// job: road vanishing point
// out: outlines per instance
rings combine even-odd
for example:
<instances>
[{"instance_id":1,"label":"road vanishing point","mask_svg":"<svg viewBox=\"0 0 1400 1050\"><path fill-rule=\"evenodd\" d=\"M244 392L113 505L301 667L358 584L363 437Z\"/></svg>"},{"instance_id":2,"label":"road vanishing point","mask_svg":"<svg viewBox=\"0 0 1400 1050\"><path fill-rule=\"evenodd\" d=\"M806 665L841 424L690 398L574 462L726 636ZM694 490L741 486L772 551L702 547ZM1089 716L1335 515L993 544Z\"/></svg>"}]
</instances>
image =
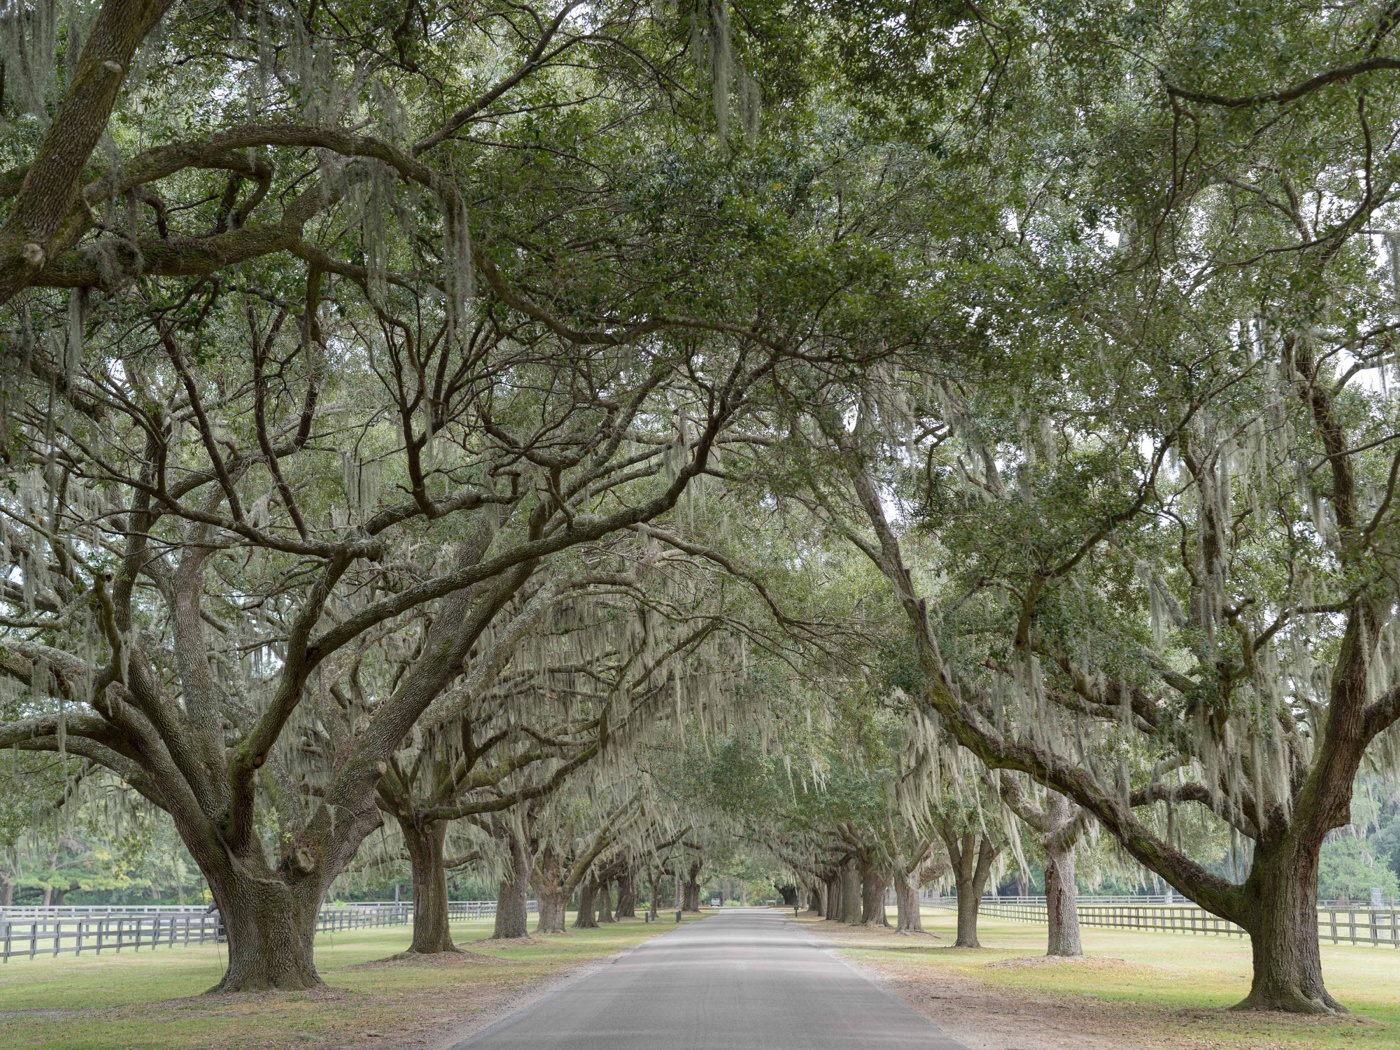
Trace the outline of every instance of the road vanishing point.
<instances>
[{"instance_id":1,"label":"road vanishing point","mask_svg":"<svg viewBox=\"0 0 1400 1050\"><path fill-rule=\"evenodd\" d=\"M943 1034L929 1019L897 999L824 947L809 931L772 909L732 909L651 940L583 978L571 982L459 1044L453 1050L741 1050L965 1050L964 1045Z\"/></svg>"}]
</instances>

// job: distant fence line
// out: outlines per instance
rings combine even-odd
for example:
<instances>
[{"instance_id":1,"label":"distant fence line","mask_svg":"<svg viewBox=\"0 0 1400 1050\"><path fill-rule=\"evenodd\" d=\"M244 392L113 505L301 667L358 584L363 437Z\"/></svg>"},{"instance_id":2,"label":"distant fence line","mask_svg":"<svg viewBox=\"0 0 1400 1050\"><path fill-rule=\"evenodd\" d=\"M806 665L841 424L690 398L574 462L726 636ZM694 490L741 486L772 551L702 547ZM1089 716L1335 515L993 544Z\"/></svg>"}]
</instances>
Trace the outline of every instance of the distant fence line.
<instances>
[{"instance_id":1,"label":"distant fence line","mask_svg":"<svg viewBox=\"0 0 1400 1050\"><path fill-rule=\"evenodd\" d=\"M10 907L0 910L0 963L15 957L55 956L112 950L186 946L225 942L226 937L219 912L198 906L109 906ZM367 902L323 907L317 916L317 933L409 923L413 910L410 902ZM449 901L449 918L457 922L495 917L496 901ZM537 910L535 900L526 905L530 913Z\"/></svg>"},{"instance_id":2,"label":"distant fence line","mask_svg":"<svg viewBox=\"0 0 1400 1050\"><path fill-rule=\"evenodd\" d=\"M1191 903L1165 897L1105 897L1084 895L1078 898L1079 921L1082 926L1153 931L1157 932L1213 934L1223 936L1248 936L1242 928ZM1394 907L1372 908L1321 903L1318 908L1319 940L1357 945L1384 946L1400 949L1400 909ZM1043 923L1049 920L1044 896L1020 897L984 897L979 904L980 913L991 917ZM924 896L924 903L937 907L956 908L956 897Z\"/></svg>"}]
</instances>

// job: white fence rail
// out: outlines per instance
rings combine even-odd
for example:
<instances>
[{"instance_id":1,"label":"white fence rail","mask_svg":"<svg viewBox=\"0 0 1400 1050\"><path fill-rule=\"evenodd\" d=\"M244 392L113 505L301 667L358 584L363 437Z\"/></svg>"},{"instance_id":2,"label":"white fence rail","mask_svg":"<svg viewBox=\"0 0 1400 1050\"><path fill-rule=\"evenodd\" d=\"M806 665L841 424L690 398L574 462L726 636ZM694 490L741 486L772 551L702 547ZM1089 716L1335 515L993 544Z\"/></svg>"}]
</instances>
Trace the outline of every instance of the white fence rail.
<instances>
[{"instance_id":1,"label":"white fence rail","mask_svg":"<svg viewBox=\"0 0 1400 1050\"><path fill-rule=\"evenodd\" d=\"M175 947L225 942L226 938L219 913L202 907L116 905L112 906L67 906L44 908L11 907L0 910L0 963L15 958L55 957L68 954ZM411 903L368 902L323 907L317 918L317 933L406 924L412 920ZM449 901L449 919L463 922L495 917L496 901ZM537 902L529 901L528 910L534 913Z\"/></svg>"},{"instance_id":2,"label":"white fence rail","mask_svg":"<svg viewBox=\"0 0 1400 1050\"><path fill-rule=\"evenodd\" d=\"M1223 936L1247 936L1242 928L1191 903L1162 897L1128 898L1079 896L1078 913L1081 926L1162 932L1213 934ZM1400 907L1367 908L1323 903L1318 908L1319 940L1357 945L1382 946L1400 949ZM1045 897L985 897L980 902L980 914L998 918L1044 923L1048 920ZM923 902L935 907L956 908L956 897L926 897Z\"/></svg>"}]
</instances>

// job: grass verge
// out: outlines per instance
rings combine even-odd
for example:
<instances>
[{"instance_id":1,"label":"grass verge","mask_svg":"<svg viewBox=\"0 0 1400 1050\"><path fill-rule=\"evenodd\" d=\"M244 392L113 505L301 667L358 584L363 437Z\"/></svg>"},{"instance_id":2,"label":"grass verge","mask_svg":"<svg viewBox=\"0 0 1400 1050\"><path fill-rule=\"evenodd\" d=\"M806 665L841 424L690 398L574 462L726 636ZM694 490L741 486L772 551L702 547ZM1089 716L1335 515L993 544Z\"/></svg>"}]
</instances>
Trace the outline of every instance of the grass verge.
<instances>
[{"instance_id":1,"label":"grass verge","mask_svg":"<svg viewBox=\"0 0 1400 1050\"><path fill-rule=\"evenodd\" d=\"M1244 939L1085 928L1085 960L1046 960L1044 925L984 918L980 924L981 950L952 949L956 918L946 910L924 911L925 937L900 937L887 930L840 927L814 920L811 928L859 963L875 971L900 995L973 1050L1080 1050L1225 1050L1394 1050L1400 1046L1400 950L1323 945L1323 966L1330 992L1353 1011L1353 1017L1316 1019L1277 1014L1232 1012L1226 1009L1248 994L1251 970L1250 943Z\"/></svg>"},{"instance_id":2,"label":"grass verge","mask_svg":"<svg viewBox=\"0 0 1400 1050\"><path fill-rule=\"evenodd\" d=\"M473 954L446 959L382 961L405 948L410 932L405 926L351 931L318 937L316 961L327 988L313 992L218 997L199 994L216 984L223 971L221 950L212 947L13 961L0 968L0 1049L15 1050L282 1050L290 1048L403 1047L438 1046L478 1015L504 1009L529 988L583 964L609 956L674 928L674 924L627 920L601 928L533 938L527 943L501 944L489 941L490 922L453 924L454 940Z\"/></svg>"}]
</instances>

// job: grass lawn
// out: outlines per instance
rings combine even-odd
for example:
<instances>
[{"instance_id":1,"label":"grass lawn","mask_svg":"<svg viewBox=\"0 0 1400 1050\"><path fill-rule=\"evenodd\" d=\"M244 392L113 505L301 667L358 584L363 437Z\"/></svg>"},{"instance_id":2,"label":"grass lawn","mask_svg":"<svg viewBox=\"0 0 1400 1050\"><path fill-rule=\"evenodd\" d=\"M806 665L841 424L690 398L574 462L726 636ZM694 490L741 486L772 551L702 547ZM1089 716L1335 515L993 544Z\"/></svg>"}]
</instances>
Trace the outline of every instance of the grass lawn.
<instances>
[{"instance_id":1,"label":"grass lawn","mask_svg":"<svg viewBox=\"0 0 1400 1050\"><path fill-rule=\"evenodd\" d=\"M674 927L674 923L645 924L640 920L627 920L603 928L535 938L527 943L496 945L488 940L491 922L454 923L454 940L473 954L436 961L381 961L407 947L410 930L405 926L358 930L318 936L316 962L327 989L315 992L213 997L199 994L216 984L222 973L222 950L213 946L13 961L0 967L0 1048L11 1050L80 1050L228 1048L276 1050L292 1047L437 1046L483 1011L503 1009L528 986L582 964L621 951Z\"/></svg>"},{"instance_id":2,"label":"grass lawn","mask_svg":"<svg viewBox=\"0 0 1400 1050\"><path fill-rule=\"evenodd\" d=\"M819 923L812 928L860 963L883 974L893 989L975 1050L1054 1050L1059 1047L1278 1050L1400 1048L1400 952L1396 949L1322 945L1324 973L1331 993L1355 1013L1352 1018L1320 1019L1226 1011L1248 993L1251 968L1248 939L1084 928L1085 960L1045 960L1045 926L984 917L979 926L983 950L952 949L956 916L948 910L925 910L923 923L934 938L900 937L886 930L868 931Z\"/></svg>"}]
</instances>

